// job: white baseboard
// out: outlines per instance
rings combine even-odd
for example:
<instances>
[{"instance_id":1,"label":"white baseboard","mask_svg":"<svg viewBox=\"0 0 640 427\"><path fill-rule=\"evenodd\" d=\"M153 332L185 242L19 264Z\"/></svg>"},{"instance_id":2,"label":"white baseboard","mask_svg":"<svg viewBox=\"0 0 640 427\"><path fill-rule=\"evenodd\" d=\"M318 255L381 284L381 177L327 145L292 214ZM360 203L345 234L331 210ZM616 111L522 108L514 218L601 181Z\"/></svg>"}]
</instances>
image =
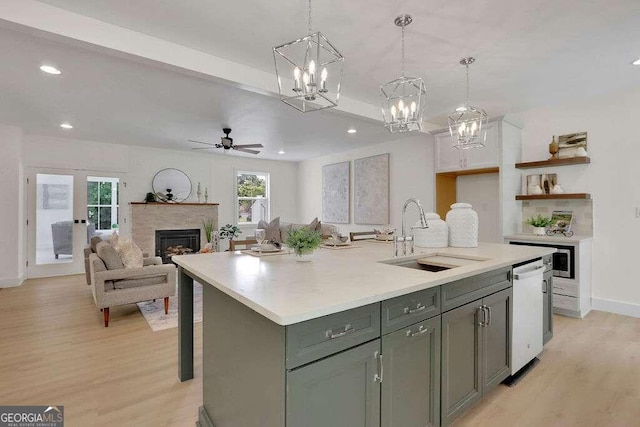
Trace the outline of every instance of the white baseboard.
<instances>
[{"instance_id":1,"label":"white baseboard","mask_svg":"<svg viewBox=\"0 0 640 427\"><path fill-rule=\"evenodd\" d=\"M22 285L25 280L25 276L24 274L19 277L10 279L0 279L0 288L5 288L16 287Z\"/></svg>"},{"instance_id":2,"label":"white baseboard","mask_svg":"<svg viewBox=\"0 0 640 427\"><path fill-rule=\"evenodd\" d=\"M634 317L640 318L640 305L633 304L611 300L592 298L592 309L602 311Z\"/></svg>"}]
</instances>

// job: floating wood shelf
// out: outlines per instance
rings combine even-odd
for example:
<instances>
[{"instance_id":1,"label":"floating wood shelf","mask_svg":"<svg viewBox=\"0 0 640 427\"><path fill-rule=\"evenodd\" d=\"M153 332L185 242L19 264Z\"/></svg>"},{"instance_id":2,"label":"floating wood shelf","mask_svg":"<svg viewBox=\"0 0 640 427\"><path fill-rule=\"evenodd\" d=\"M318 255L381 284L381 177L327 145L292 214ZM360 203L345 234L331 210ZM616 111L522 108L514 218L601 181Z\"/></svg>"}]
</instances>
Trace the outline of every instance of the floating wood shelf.
<instances>
[{"instance_id":1,"label":"floating wood shelf","mask_svg":"<svg viewBox=\"0 0 640 427\"><path fill-rule=\"evenodd\" d=\"M590 157L572 157L574 158L556 159L552 159L543 161L539 161L518 163L515 164L515 168L522 169L539 168L561 166L568 165L573 165L590 164Z\"/></svg>"},{"instance_id":2,"label":"floating wood shelf","mask_svg":"<svg viewBox=\"0 0 640 427\"><path fill-rule=\"evenodd\" d=\"M565 193L561 194L553 194L531 195L517 195L515 200L551 200L574 199L579 199L586 200L591 199L591 195L588 193Z\"/></svg>"}]
</instances>

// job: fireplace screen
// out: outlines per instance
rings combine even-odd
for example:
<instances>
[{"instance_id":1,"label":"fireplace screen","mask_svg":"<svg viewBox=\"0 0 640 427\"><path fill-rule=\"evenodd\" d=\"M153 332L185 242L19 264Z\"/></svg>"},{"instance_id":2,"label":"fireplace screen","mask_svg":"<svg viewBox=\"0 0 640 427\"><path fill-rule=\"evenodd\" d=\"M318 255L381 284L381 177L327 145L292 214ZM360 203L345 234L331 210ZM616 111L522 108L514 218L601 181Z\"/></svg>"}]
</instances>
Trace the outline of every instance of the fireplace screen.
<instances>
[{"instance_id":1,"label":"fireplace screen","mask_svg":"<svg viewBox=\"0 0 640 427\"><path fill-rule=\"evenodd\" d=\"M193 253L197 253L200 249L200 229L184 229L182 230L156 230L156 256L160 256L164 263L169 263L172 255L181 255Z\"/></svg>"}]
</instances>

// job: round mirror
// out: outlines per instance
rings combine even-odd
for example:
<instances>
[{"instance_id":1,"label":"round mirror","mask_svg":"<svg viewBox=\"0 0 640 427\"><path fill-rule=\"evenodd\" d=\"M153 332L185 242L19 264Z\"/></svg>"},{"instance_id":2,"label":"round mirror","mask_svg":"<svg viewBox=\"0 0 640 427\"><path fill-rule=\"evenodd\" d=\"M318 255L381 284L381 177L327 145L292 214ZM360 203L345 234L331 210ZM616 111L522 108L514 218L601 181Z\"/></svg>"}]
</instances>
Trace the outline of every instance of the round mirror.
<instances>
[{"instance_id":1,"label":"round mirror","mask_svg":"<svg viewBox=\"0 0 640 427\"><path fill-rule=\"evenodd\" d=\"M159 171L154 177L152 184L153 190L161 200L166 201L182 202L190 196L192 189L192 185L190 179L183 171L172 168L168 168Z\"/></svg>"}]
</instances>

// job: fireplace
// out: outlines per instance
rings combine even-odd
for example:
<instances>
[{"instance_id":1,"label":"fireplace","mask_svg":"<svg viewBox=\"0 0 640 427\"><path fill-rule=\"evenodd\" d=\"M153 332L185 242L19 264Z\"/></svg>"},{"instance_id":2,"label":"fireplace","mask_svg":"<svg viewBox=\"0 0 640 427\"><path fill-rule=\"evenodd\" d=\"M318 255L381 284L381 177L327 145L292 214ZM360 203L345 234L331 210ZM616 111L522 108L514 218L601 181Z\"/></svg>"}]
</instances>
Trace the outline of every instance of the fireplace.
<instances>
[{"instance_id":1,"label":"fireplace","mask_svg":"<svg viewBox=\"0 0 640 427\"><path fill-rule=\"evenodd\" d=\"M171 255L180 255L192 253L197 253L200 249L200 229L182 229L178 230L155 230L156 255L161 257L164 263L169 263Z\"/></svg>"}]
</instances>

